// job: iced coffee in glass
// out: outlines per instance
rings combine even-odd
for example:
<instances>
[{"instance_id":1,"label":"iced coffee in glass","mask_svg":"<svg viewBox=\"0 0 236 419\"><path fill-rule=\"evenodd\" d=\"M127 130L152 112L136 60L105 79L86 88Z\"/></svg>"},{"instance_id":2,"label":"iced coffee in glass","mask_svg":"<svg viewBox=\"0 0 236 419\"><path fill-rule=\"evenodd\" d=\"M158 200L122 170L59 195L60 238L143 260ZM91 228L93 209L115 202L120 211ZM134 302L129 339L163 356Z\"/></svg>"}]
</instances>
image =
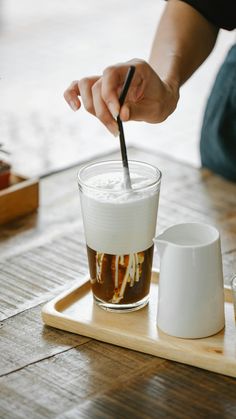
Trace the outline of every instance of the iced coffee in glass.
<instances>
[{"instance_id":1,"label":"iced coffee in glass","mask_svg":"<svg viewBox=\"0 0 236 419\"><path fill-rule=\"evenodd\" d=\"M146 163L133 161L129 161L132 189L125 189L122 161L105 161L86 165L80 171L78 177L80 196L87 250L91 284L94 300L98 305L107 310L122 312L137 310L148 303L152 267L153 251L153 239L155 234L161 177L161 172L155 167Z\"/></svg>"}]
</instances>

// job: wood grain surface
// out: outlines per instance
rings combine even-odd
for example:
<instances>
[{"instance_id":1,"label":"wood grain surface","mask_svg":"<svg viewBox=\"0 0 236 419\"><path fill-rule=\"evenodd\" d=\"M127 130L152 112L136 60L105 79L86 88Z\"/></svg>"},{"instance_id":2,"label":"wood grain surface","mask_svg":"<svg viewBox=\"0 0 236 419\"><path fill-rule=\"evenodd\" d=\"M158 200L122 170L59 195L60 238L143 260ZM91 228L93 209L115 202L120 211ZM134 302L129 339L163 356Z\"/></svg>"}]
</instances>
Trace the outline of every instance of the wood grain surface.
<instances>
[{"instance_id":1,"label":"wood grain surface","mask_svg":"<svg viewBox=\"0 0 236 419\"><path fill-rule=\"evenodd\" d=\"M55 290L63 289L68 286L79 277L84 275L87 271L87 263L85 246L83 241L79 241L79 237L82 236L82 232L76 231L78 237L63 236L46 244L9 258L0 264L0 280L3 285L2 290L2 302L0 310L0 321L23 311L31 307L39 304L52 296Z\"/></svg>"},{"instance_id":2,"label":"wood grain surface","mask_svg":"<svg viewBox=\"0 0 236 419\"><path fill-rule=\"evenodd\" d=\"M0 228L0 247L1 321L0 328L1 350L0 371L1 377L0 418L124 418L129 417L136 418L177 417L182 418L217 417L231 418L236 416L236 383L235 379L158 358L46 327L42 325L40 315L42 305L84 275L87 270L82 224L76 181L77 167L41 180L39 212ZM164 157L130 148L128 157L156 164L163 171L163 177L158 222L158 232L172 224L184 221L204 221L215 225L221 232L225 279L229 278L235 269L236 241L236 185L206 172L202 172ZM112 155L105 158L120 157Z\"/></svg>"},{"instance_id":3,"label":"wood grain surface","mask_svg":"<svg viewBox=\"0 0 236 419\"><path fill-rule=\"evenodd\" d=\"M128 315L113 313L102 310L94 304L89 277L81 284L81 280L70 289L65 291L44 306L42 310L42 318L47 325L110 343L167 359L176 361L226 375L236 378L235 320L232 293L230 292L224 293L228 300L225 299L225 328L216 334L202 339L179 339L164 333L156 327L157 305L159 288L158 283L158 275L153 271L150 292L149 304L141 310L133 312Z\"/></svg>"}]
</instances>

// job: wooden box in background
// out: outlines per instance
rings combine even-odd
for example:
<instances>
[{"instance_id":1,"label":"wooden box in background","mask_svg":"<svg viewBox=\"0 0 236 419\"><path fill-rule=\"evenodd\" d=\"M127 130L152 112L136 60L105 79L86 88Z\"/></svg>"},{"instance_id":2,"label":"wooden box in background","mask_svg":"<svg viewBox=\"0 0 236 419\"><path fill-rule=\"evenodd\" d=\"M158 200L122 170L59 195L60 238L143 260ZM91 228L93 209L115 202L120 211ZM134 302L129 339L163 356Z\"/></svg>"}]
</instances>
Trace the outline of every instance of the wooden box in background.
<instances>
[{"instance_id":1,"label":"wooden box in background","mask_svg":"<svg viewBox=\"0 0 236 419\"><path fill-rule=\"evenodd\" d=\"M11 185L4 189L0 190L0 225L4 224L17 218L31 213L37 210L39 203L39 178L27 178L12 174L11 177Z\"/></svg>"}]
</instances>

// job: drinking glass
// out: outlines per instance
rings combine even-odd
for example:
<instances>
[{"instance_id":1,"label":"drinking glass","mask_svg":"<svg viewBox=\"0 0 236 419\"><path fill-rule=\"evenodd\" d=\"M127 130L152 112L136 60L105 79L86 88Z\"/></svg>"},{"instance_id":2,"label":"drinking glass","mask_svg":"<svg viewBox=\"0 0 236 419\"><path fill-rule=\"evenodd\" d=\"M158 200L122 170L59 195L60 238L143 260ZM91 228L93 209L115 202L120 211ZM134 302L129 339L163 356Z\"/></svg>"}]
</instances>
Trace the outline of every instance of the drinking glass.
<instances>
[{"instance_id":1,"label":"drinking glass","mask_svg":"<svg viewBox=\"0 0 236 419\"><path fill-rule=\"evenodd\" d=\"M104 161L86 165L79 172L78 179L83 220L87 249L91 286L95 302L105 310L124 312L137 310L148 303L152 268L153 250L153 239L155 235L161 176L161 172L155 167L144 162L130 161L129 166L132 185L131 189L125 188L122 161Z\"/></svg>"}]
</instances>

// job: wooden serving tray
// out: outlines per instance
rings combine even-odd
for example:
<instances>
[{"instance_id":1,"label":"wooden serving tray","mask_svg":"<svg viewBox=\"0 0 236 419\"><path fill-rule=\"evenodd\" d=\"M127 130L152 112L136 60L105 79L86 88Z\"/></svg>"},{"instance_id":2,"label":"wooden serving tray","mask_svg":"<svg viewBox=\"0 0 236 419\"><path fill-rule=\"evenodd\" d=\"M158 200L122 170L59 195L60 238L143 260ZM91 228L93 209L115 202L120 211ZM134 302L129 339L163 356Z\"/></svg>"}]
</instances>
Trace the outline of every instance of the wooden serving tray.
<instances>
[{"instance_id":1,"label":"wooden serving tray","mask_svg":"<svg viewBox=\"0 0 236 419\"><path fill-rule=\"evenodd\" d=\"M39 178L26 178L12 173L10 179L11 183L9 187L0 190L0 225L11 221L17 218L31 213L37 209L39 204Z\"/></svg>"},{"instance_id":2,"label":"wooden serving tray","mask_svg":"<svg viewBox=\"0 0 236 419\"><path fill-rule=\"evenodd\" d=\"M50 326L67 331L90 337L95 339L167 359L202 368L211 371L231 376L236 378L236 333L233 303L230 289L225 288L225 306L226 328L219 333L211 337L200 339L182 339L169 336L159 330L156 326L158 283L158 274L153 272L149 304L144 308L134 312L126 313L116 313L105 311L97 306L93 301L92 293L90 289L90 283L87 278L81 285L75 284L73 288L61 294L43 307L42 314L43 321Z\"/></svg>"}]
</instances>

